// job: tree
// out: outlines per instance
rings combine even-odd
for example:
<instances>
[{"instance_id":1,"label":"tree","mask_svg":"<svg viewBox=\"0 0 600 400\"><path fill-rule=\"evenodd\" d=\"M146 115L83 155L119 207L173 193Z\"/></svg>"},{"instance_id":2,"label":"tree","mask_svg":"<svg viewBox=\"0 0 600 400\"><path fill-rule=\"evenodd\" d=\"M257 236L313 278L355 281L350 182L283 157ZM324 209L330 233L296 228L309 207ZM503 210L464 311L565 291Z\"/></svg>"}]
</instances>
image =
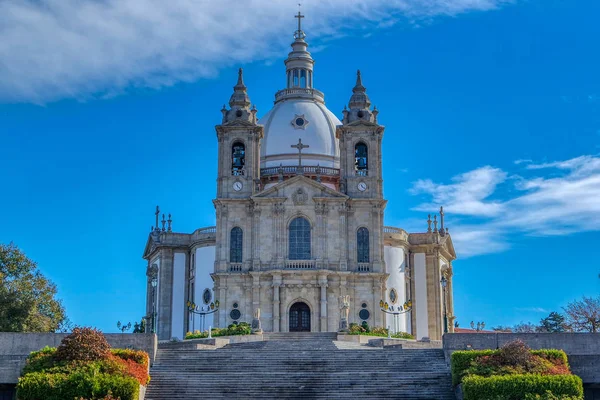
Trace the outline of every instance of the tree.
<instances>
[{"instance_id":1,"label":"tree","mask_svg":"<svg viewBox=\"0 0 600 400\"><path fill-rule=\"evenodd\" d=\"M492 330L496 332L509 333L511 333L513 328L506 326L498 325L500 326L493 327Z\"/></svg>"},{"instance_id":2,"label":"tree","mask_svg":"<svg viewBox=\"0 0 600 400\"><path fill-rule=\"evenodd\" d=\"M521 322L513 327L512 330L513 333L534 333L537 331L537 327L533 324L530 322L526 322L528 323Z\"/></svg>"},{"instance_id":3,"label":"tree","mask_svg":"<svg viewBox=\"0 0 600 400\"><path fill-rule=\"evenodd\" d=\"M143 317L139 323L135 322L134 327L133 333L145 333L146 331L146 321Z\"/></svg>"},{"instance_id":4,"label":"tree","mask_svg":"<svg viewBox=\"0 0 600 400\"><path fill-rule=\"evenodd\" d=\"M588 297L583 296L581 300L576 300L568 304L564 309L568 325L576 332L591 332L595 333L600 332L600 295L596 298Z\"/></svg>"},{"instance_id":5,"label":"tree","mask_svg":"<svg viewBox=\"0 0 600 400\"><path fill-rule=\"evenodd\" d=\"M35 262L31 260L15 245L11 243L7 245L0 243L0 331L11 332L53 332L63 328L68 321L62 303L56 298L57 290L55 284L42 275Z\"/></svg>"},{"instance_id":6,"label":"tree","mask_svg":"<svg viewBox=\"0 0 600 400\"><path fill-rule=\"evenodd\" d=\"M541 319L538 329L539 332L556 333L565 332L568 330L568 326L565 321L565 317L561 314L557 312L551 312L548 317Z\"/></svg>"}]
</instances>

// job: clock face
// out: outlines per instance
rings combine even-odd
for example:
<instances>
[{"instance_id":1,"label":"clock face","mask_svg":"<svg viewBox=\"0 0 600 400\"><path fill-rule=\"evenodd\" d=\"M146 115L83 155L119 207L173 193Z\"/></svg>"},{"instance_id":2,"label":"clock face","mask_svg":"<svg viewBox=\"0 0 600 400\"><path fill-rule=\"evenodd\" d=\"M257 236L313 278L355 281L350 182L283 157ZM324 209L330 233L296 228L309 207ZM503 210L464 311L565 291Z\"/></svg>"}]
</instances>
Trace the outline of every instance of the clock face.
<instances>
[{"instance_id":1,"label":"clock face","mask_svg":"<svg viewBox=\"0 0 600 400\"><path fill-rule=\"evenodd\" d=\"M236 181L233 185L233 189L236 191L240 191L241 190L243 186L242 182Z\"/></svg>"},{"instance_id":2,"label":"clock face","mask_svg":"<svg viewBox=\"0 0 600 400\"><path fill-rule=\"evenodd\" d=\"M358 185L358 190L361 191L365 191L367 188L367 184L364 182L360 182Z\"/></svg>"}]
</instances>

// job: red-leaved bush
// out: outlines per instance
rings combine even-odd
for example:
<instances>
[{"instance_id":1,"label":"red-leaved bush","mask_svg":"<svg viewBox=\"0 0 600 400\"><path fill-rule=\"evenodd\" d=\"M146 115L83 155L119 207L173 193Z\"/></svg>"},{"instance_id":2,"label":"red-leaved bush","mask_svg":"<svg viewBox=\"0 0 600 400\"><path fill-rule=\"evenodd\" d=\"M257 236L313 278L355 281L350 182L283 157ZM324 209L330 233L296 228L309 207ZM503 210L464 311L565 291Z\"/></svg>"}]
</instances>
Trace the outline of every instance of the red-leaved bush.
<instances>
[{"instance_id":1,"label":"red-leaved bush","mask_svg":"<svg viewBox=\"0 0 600 400\"><path fill-rule=\"evenodd\" d=\"M59 361L92 361L106 359L111 356L110 347L103 334L98 330L94 328L86 328L74 328L72 333L65 337L57 349L55 359Z\"/></svg>"}]
</instances>

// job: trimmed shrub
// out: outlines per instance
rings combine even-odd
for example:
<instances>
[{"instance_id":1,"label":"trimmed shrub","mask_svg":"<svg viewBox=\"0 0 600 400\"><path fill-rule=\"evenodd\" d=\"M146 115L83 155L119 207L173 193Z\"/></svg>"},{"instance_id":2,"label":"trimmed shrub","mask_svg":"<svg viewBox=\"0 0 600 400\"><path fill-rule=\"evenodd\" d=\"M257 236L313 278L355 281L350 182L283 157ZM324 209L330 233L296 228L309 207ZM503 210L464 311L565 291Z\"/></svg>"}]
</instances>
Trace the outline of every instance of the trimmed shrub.
<instances>
[{"instance_id":1,"label":"trimmed shrub","mask_svg":"<svg viewBox=\"0 0 600 400\"><path fill-rule=\"evenodd\" d=\"M71 399L108 400L138 400L139 385L146 385L150 378L148 374L149 357L145 352L136 350L122 349L109 349L107 356L103 351L96 351L96 356L103 354L102 358L91 360L80 360L82 349L77 348L80 338L88 334L84 333L73 340L63 340L63 350L71 359L64 360L57 357L59 349L47 347L39 351L30 353L17 386L17 395L20 400L67 400ZM94 345L94 350L103 349L103 345ZM86 343L85 348L90 347Z\"/></svg>"},{"instance_id":2,"label":"trimmed shrub","mask_svg":"<svg viewBox=\"0 0 600 400\"><path fill-rule=\"evenodd\" d=\"M466 374L466 372L474 361L478 358L484 356L489 356L496 353L496 350L469 350L465 351L455 351L451 356L451 365L452 381L455 386L461 383L462 379Z\"/></svg>"},{"instance_id":3,"label":"trimmed shrub","mask_svg":"<svg viewBox=\"0 0 600 400\"><path fill-rule=\"evenodd\" d=\"M139 350L125 349L111 349L111 353L115 356L121 359L126 360L131 360L138 364L144 365L146 368L149 364L149 357L147 353L143 351Z\"/></svg>"},{"instance_id":4,"label":"trimmed shrub","mask_svg":"<svg viewBox=\"0 0 600 400\"><path fill-rule=\"evenodd\" d=\"M233 324L229 325L228 328L211 328L211 337L227 336L242 335L247 335L251 334L251 325L245 322L239 322L241 323ZM208 331L202 332L198 330L186 333L185 339L189 339L208 338Z\"/></svg>"},{"instance_id":5,"label":"trimmed shrub","mask_svg":"<svg viewBox=\"0 0 600 400\"><path fill-rule=\"evenodd\" d=\"M56 360L63 361L91 361L105 359L110 356L110 346L103 335L99 330L92 328L74 328L72 333L65 337L57 349L55 356Z\"/></svg>"},{"instance_id":6,"label":"trimmed shrub","mask_svg":"<svg viewBox=\"0 0 600 400\"><path fill-rule=\"evenodd\" d=\"M87 399L97 399L105 397L110 393L122 400L138 400L139 384L133 377L118 375L112 375L99 372L97 368L81 368L70 374L56 374L44 372L34 372L21 377L17 385L17 396L19 400L65 400L83 397Z\"/></svg>"},{"instance_id":7,"label":"trimmed shrub","mask_svg":"<svg viewBox=\"0 0 600 400\"><path fill-rule=\"evenodd\" d=\"M453 385L458 385L465 376L470 375L488 376L497 375L505 375L529 373L535 373L543 375L566 375L570 374L569 366L567 360L567 355L561 350L530 350L531 358L525 365L514 365L506 364L501 357L495 357L499 355L500 350L471 350L469 351L457 351L451 354L451 368Z\"/></svg>"},{"instance_id":8,"label":"trimmed shrub","mask_svg":"<svg viewBox=\"0 0 600 400\"><path fill-rule=\"evenodd\" d=\"M462 381L462 389L464 396L464 400L523 400L526 395L533 396L537 395L542 396L548 396L548 392L561 399L561 396L566 396L573 397L578 400L583 399L583 386L581 378L573 375L562 375L544 376L532 374L518 375L494 376L490 377L470 376L465 377Z\"/></svg>"}]
</instances>

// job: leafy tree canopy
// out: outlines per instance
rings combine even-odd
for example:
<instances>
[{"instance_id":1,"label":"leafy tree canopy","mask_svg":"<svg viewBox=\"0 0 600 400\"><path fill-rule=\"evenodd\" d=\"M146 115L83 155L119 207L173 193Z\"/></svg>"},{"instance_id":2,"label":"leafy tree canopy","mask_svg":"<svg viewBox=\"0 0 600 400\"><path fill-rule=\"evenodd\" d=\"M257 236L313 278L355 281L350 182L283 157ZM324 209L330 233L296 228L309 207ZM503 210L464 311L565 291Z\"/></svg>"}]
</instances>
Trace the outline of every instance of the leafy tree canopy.
<instances>
[{"instance_id":1,"label":"leafy tree canopy","mask_svg":"<svg viewBox=\"0 0 600 400\"><path fill-rule=\"evenodd\" d=\"M64 309L60 301L56 298L57 290L55 285L40 273L36 263L28 258L18 247L11 243L7 245L0 243L0 331L11 332L53 332L62 329L68 322Z\"/></svg>"},{"instance_id":2,"label":"leafy tree canopy","mask_svg":"<svg viewBox=\"0 0 600 400\"><path fill-rule=\"evenodd\" d=\"M564 332L570 330L565 320L565 318L562 314L552 311L548 317L541 319L538 329L539 332L559 333Z\"/></svg>"}]
</instances>

